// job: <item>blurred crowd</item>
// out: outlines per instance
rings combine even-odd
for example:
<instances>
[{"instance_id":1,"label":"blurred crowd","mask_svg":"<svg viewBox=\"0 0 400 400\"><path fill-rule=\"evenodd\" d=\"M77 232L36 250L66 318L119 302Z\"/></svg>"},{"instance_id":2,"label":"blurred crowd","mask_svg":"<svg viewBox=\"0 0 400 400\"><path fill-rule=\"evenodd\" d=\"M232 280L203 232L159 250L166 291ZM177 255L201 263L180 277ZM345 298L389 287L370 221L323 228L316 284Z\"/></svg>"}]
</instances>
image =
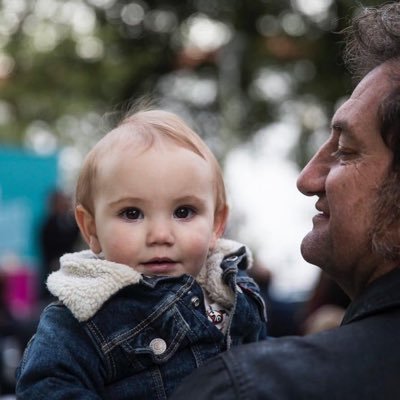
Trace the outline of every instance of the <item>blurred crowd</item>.
<instances>
[{"instance_id":1,"label":"blurred crowd","mask_svg":"<svg viewBox=\"0 0 400 400\"><path fill-rule=\"evenodd\" d=\"M59 257L64 253L73 251L81 246L79 231L73 215L71 199L67 194L59 190L55 190L48 196L47 211L37 233L38 243L40 250L40 264L36 270L24 264L16 255L4 256L0 261L0 396L12 394L15 386L15 369L19 365L24 348L35 331L41 311L52 299L45 285L47 275L59 267Z\"/></svg>"}]
</instances>

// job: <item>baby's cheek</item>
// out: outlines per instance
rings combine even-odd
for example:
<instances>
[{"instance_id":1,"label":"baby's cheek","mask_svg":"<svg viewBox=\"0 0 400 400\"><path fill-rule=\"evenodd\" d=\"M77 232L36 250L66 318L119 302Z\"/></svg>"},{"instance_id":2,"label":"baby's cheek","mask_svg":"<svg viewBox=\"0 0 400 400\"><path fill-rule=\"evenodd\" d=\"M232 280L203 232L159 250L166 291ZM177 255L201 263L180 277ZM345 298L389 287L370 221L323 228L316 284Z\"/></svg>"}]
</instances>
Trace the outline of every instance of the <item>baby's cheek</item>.
<instances>
[{"instance_id":1,"label":"baby's cheek","mask_svg":"<svg viewBox=\"0 0 400 400\"><path fill-rule=\"evenodd\" d=\"M114 236L115 237L109 237L105 239L105 243L102 245L103 253L106 259L110 261L121 263L125 263L127 260L127 247L129 247L128 243L122 239L118 239Z\"/></svg>"},{"instance_id":2,"label":"baby's cheek","mask_svg":"<svg viewBox=\"0 0 400 400\"><path fill-rule=\"evenodd\" d=\"M190 251L193 257L200 258L206 258L207 255L210 249L210 247L212 240L211 241L212 237L205 234L203 235L195 235L188 245L188 249L190 249Z\"/></svg>"}]
</instances>

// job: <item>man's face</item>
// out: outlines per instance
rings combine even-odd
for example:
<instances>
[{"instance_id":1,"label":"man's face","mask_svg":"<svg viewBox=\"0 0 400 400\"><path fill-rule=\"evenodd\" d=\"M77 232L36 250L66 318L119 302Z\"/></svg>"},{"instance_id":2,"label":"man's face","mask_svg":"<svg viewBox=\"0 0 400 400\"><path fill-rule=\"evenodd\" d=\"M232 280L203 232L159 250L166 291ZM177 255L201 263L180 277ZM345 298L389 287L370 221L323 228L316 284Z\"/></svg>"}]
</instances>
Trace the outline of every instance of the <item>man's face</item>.
<instances>
[{"instance_id":1,"label":"man's face","mask_svg":"<svg viewBox=\"0 0 400 400\"><path fill-rule=\"evenodd\" d=\"M381 185L388 173L392 158L392 153L385 145L380 134L377 112L380 104L390 89L390 82L388 78L388 65L382 65L374 70L363 79L354 91L350 99L339 108L332 120L331 135L300 174L297 184L300 191L305 195L318 197L316 208L319 212L313 219L313 228L302 241L301 249L304 260L319 266L331 275L346 291L350 296L354 296L370 282L392 268L372 253L368 234L373 220L374 204Z\"/></svg>"}]
</instances>

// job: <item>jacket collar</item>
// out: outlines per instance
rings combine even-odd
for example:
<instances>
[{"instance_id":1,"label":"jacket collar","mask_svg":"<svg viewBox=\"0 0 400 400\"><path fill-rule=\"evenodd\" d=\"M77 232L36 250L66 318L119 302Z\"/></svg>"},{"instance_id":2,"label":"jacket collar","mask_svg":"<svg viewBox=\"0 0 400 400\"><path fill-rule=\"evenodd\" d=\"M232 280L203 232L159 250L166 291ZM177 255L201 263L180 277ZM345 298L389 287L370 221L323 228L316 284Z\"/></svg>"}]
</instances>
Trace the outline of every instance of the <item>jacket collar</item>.
<instances>
[{"instance_id":1,"label":"jacket collar","mask_svg":"<svg viewBox=\"0 0 400 400\"><path fill-rule=\"evenodd\" d=\"M63 255L60 260L61 268L48 277L47 284L48 290L67 307L79 321L84 321L92 317L110 297L126 286L140 283L143 278L141 274L125 265L104 260L87 249L81 252ZM205 267L200 272L196 279L212 300L227 308L233 304L233 294L231 289L221 281L222 273L221 264L223 260L239 252L243 253L243 244L234 241L225 239L219 239L215 248L208 256ZM246 265L249 269L253 260L249 249L245 246L246 252ZM234 256L233 258L240 259Z\"/></svg>"},{"instance_id":2,"label":"jacket collar","mask_svg":"<svg viewBox=\"0 0 400 400\"><path fill-rule=\"evenodd\" d=\"M386 309L400 306L400 267L399 267L372 282L360 296L353 300L347 309L341 325L343 325L364 318L370 315L378 313Z\"/></svg>"}]
</instances>

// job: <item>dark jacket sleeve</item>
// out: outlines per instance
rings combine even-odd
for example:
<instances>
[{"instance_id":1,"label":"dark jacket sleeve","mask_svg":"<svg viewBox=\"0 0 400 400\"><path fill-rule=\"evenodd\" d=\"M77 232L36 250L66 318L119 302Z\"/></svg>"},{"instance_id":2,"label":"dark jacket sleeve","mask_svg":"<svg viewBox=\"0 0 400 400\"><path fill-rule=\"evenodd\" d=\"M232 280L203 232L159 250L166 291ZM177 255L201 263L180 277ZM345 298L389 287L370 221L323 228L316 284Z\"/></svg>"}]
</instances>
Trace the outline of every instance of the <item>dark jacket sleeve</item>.
<instances>
[{"instance_id":1,"label":"dark jacket sleeve","mask_svg":"<svg viewBox=\"0 0 400 400\"><path fill-rule=\"evenodd\" d=\"M228 371L222 358L219 356L206 363L203 367L196 370L189 378L185 379L183 384L175 391L171 398L173 400L186 400L189 398L192 400L221 400L236 399L235 388L230 378Z\"/></svg>"},{"instance_id":2,"label":"dark jacket sleeve","mask_svg":"<svg viewBox=\"0 0 400 400\"><path fill-rule=\"evenodd\" d=\"M379 397L358 396L345 385L353 380L354 372L344 361L334 357L335 350L326 347L324 341L295 337L287 337L258 342L235 347L228 351L219 355L204 366L193 372L181 385L170 400L185 400L190 393L190 400L256 400L328 400L349 400L358 399L379 400ZM347 382L343 379L348 375ZM333 374L332 371L341 371ZM199 389L191 391L194 387ZM334 395L333 389L337 391Z\"/></svg>"},{"instance_id":3,"label":"dark jacket sleeve","mask_svg":"<svg viewBox=\"0 0 400 400\"><path fill-rule=\"evenodd\" d=\"M29 343L25 351L20 365L17 371L16 395L19 400L37 400L41 399L64 400L76 399L97 400L101 398L97 391L101 389L104 385L103 377L104 373L100 356L96 351L89 337L82 326L63 305L51 305L44 310L36 333Z\"/></svg>"},{"instance_id":4,"label":"dark jacket sleeve","mask_svg":"<svg viewBox=\"0 0 400 400\"><path fill-rule=\"evenodd\" d=\"M352 400L356 399L371 400L400 400L400 387L398 383L399 369L399 314L392 311L392 317L385 318L381 315L374 316L358 323L354 323L312 335L301 337L286 337L238 346L220 355L195 371L181 385L170 399L175 400L187 399L189 394L191 400L312 400Z\"/></svg>"}]
</instances>

